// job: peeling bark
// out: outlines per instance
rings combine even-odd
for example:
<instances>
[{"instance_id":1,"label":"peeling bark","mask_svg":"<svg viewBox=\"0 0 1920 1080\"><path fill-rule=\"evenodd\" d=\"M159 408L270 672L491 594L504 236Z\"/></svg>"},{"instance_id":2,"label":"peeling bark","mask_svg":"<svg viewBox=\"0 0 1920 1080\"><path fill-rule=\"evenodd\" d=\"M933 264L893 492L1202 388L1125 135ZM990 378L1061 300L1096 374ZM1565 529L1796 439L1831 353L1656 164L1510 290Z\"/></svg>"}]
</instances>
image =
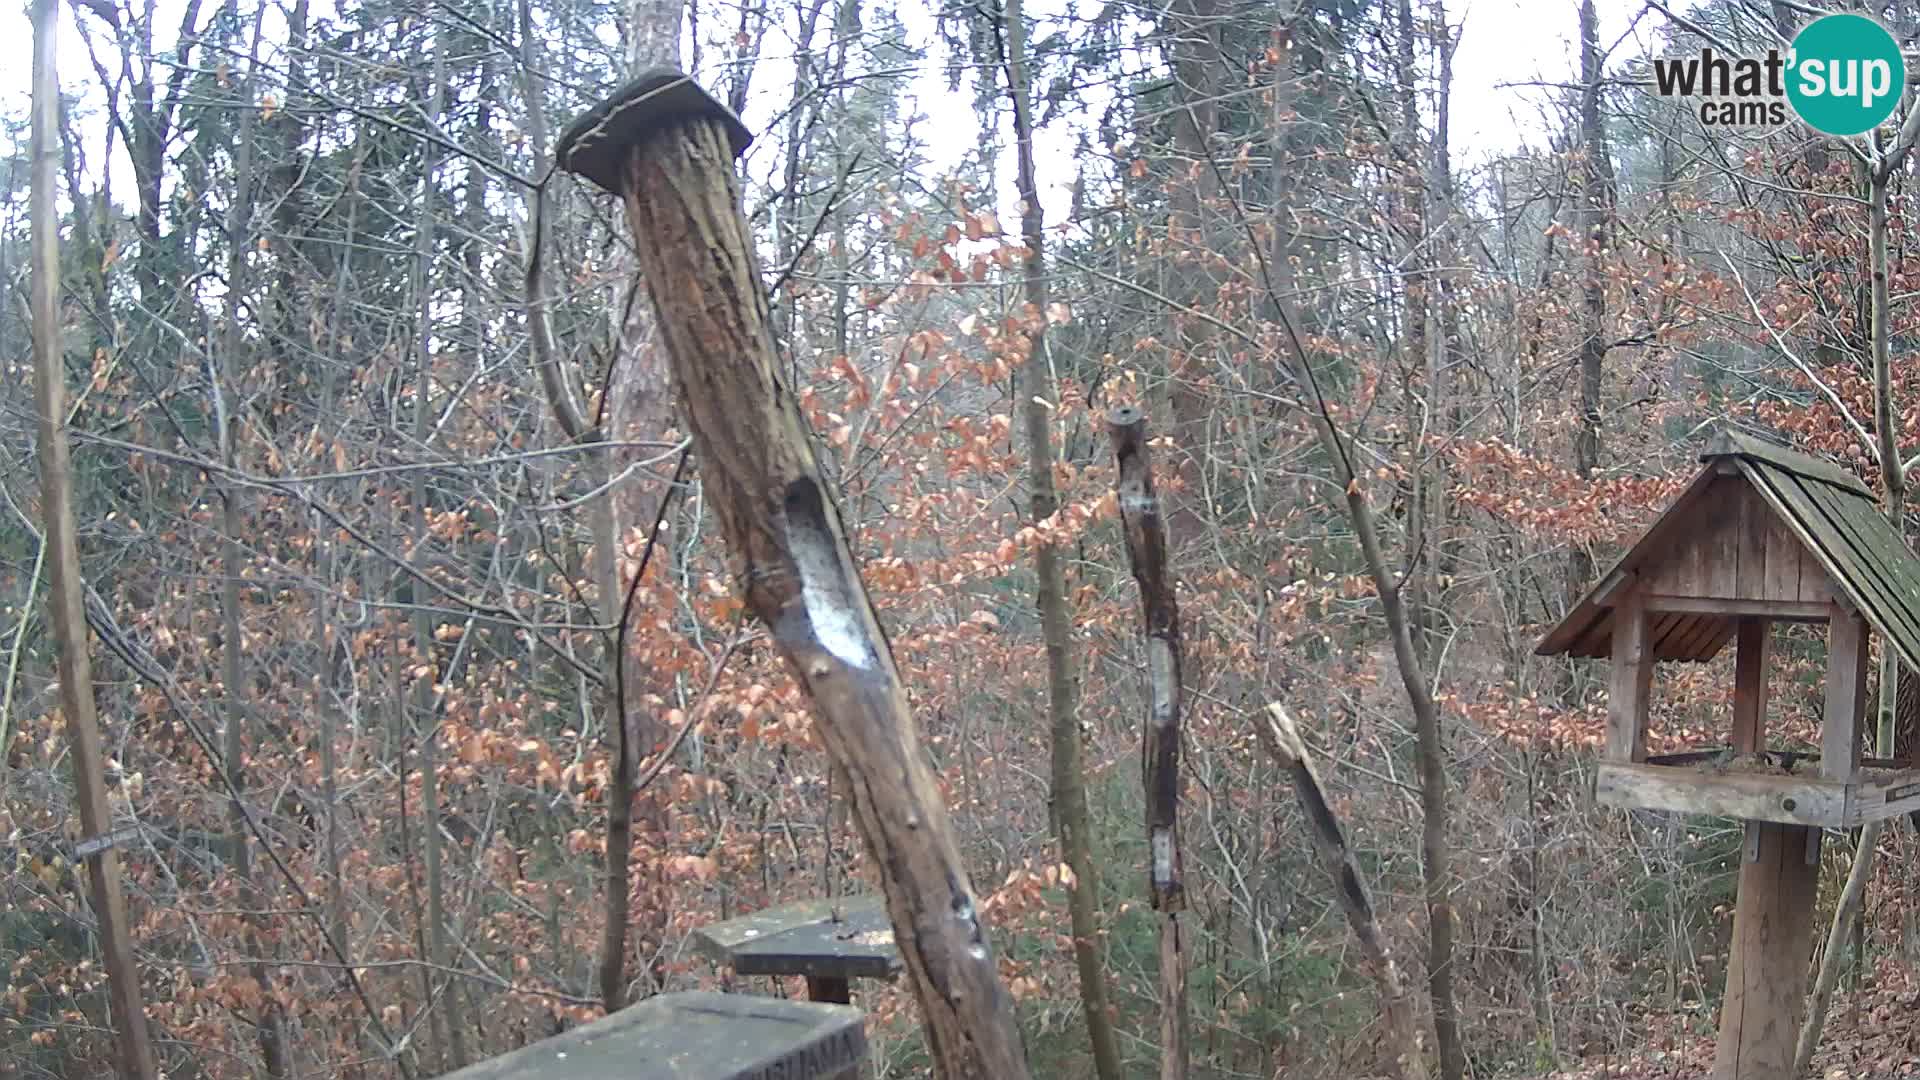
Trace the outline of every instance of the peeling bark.
<instances>
[{"instance_id":1,"label":"peeling bark","mask_svg":"<svg viewBox=\"0 0 1920 1080\"><path fill-rule=\"evenodd\" d=\"M1187 959L1180 914L1187 908L1178 818L1180 792L1181 716L1183 701L1181 623L1174 582L1167 560L1168 544L1147 445L1145 416L1125 406L1108 414L1109 433L1117 460L1119 509L1132 572L1140 588L1147 645L1150 704L1141 744L1149 857L1149 897L1159 919L1162 1080L1184 1078L1189 1067Z\"/></svg>"}]
</instances>

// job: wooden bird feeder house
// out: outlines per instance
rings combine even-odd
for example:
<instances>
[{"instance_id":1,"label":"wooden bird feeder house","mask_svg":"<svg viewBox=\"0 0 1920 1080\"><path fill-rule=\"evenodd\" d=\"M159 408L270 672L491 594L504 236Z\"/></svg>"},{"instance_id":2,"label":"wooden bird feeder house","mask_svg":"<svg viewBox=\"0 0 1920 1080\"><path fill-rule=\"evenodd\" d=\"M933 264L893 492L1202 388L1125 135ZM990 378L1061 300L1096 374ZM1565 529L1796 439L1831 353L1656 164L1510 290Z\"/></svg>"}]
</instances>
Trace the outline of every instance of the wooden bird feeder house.
<instances>
[{"instance_id":1,"label":"wooden bird feeder house","mask_svg":"<svg viewBox=\"0 0 1920 1080\"><path fill-rule=\"evenodd\" d=\"M1596 775L1596 799L1606 805L1740 818L1747 832L1714 1080L1789 1080L1810 949L1822 829L1851 827L1920 808L1920 772L1907 763L1861 757L1869 633L1876 632L1909 670L1920 668L1920 566L1862 481L1834 464L1739 434L1725 433L1702 458L1705 467L1681 496L1537 647L1537 654L1611 659L1606 745ZM1656 661L1709 661L1731 642L1736 646L1733 704L1727 746L1651 756L1647 752L1649 690ZM1767 747L1766 679L1772 622L1826 624L1829 652L1818 753L1796 753Z\"/></svg>"}]
</instances>

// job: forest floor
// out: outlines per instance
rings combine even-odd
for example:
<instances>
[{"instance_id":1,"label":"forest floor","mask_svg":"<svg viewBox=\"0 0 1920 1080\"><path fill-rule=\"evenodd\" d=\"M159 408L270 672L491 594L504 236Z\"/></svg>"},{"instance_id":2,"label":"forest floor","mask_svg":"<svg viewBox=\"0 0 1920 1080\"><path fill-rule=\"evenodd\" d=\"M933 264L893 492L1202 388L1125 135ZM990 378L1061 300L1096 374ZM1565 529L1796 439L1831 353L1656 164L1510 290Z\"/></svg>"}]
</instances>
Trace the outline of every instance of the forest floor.
<instances>
[{"instance_id":1,"label":"forest floor","mask_svg":"<svg viewBox=\"0 0 1920 1080\"><path fill-rule=\"evenodd\" d=\"M1836 992L1822 1042L1808 1076L1820 1080L1920 1080L1920 971L1886 960L1860 990ZM1582 1062L1538 1080L1697 1080L1711 1073L1715 1049L1714 1035L1696 1033L1698 1018L1675 1014L1649 1018L1646 1043L1634 1054Z\"/></svg>"}]
</instances>

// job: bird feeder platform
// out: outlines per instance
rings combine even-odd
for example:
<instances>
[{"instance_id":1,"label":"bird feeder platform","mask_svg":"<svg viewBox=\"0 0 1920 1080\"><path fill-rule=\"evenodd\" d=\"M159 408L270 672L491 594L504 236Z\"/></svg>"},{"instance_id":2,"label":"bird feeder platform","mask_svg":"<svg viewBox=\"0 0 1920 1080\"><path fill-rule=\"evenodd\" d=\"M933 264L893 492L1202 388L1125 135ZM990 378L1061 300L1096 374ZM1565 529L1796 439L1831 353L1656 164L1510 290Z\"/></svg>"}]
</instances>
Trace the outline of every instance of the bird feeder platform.
<instances>
[{"instance_id":1,"label":"bird feeder platform","mask_svg":"<svg viewBox=\"0 0 1920 1080\"><path fill-rule=\"evenodd\" d=\"M736 974L754 976L805 976L811 1000L844 1003L850 1001L850 980L857 978L892 979L902 967L888 914L880 895L804 901L761 910L695 931L697 947L717 962L731 966Z\"/></svg>"},{"instance_id":2,"label":"bird feeder platform","mask_svg":"<svg viewBox=\"0 0 1920 1080\"><path fill-rule=\"evenodd\" d=\"M1820 755L1777 751L1743 755L1731 748L1650 756L1641 763L1602 762L1597 770L1595 792L1599 804L1632 809L1649 809L1825 828L1851 828L1920 809L1920 772L1890 759L1862 759L1853 780L1828 779L1819 775Z\"/></svg>"},{"instance_id":3,"label":"bird feeder platform","mask_svg":"<svg viewBox=\"0 0 1920 1080\"><path fill-rule=\"evenodd\" d=\"M862 1011L847 1006L705 992L661 994L562 1034L449 1074L447 1080L810 1080L846 1075L866 1058L867 1044Z\"/></svg>"}]
</instances>

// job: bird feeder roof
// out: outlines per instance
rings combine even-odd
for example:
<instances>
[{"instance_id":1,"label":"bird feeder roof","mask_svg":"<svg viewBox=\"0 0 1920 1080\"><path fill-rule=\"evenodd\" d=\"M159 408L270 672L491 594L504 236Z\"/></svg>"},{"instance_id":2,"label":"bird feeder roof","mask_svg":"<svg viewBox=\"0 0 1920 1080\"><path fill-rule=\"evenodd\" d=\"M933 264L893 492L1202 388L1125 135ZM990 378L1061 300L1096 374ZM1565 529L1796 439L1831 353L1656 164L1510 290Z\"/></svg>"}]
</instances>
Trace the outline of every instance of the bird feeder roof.
<instances>
[{"instance_id":1,"label":"bird feeder roof","mask_svg":"<svg viewBox=\"0 0 1920 1080\"><path fill-rule=\"evenodd\" d=\"M1652 580L1686 560L1707 561L1725 586L1713 592L1735 606L1742 598L1762 596L1761 583L1781 559L1778 549L1763 557L1772 561L1764 571L1760 564L1767 537L1778 538L1774 548L1791 548L1804 565L1798 572L1801 596L1811 595L1809 576L1819 576L1826 594L1858 611L1911 668L1920 668L1920 563L1880 509L1870 487L1839 465L1734 431L1725 431L1701 458L1706 466L1682 494L1537 646L1538 656L1609 657L1612 649L1613 598L1640 582ZM1733 636L1740 614L1733 610L1659 611L1648 633L1657 660L1710 661Z\"/></svg>"}]
</instances>

